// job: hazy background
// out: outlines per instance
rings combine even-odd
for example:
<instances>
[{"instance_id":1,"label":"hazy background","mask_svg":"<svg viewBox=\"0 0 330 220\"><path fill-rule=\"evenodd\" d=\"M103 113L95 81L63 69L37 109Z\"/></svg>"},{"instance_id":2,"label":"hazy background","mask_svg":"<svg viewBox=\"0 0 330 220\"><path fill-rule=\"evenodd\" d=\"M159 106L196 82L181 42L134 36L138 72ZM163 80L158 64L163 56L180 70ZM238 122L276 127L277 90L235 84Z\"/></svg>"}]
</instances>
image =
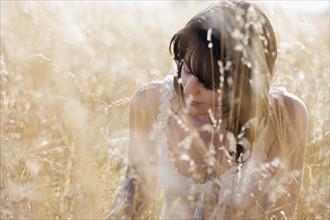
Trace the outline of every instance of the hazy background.
<instances>
[{"instance_id":1,"label":"hazy background","mask_svg":"<svg viewBox=\"0 0 330 220\"><path fill-rule=\"evenodd\" d=\"M168 44L173 34L198 12L206 7L211 2L192 1L176 2L172 1L138 2L129 1L125 2L53 1L1 1L1 208L1 219L95 219L104 217L112 207L118 182L122 179L125 169L128 134L128 106L129 98L137 87L150 80L161 79L172 71L173 65L168 49ZM268 1L257 1L269 17L277 34L279 50L273 86L281 85L297 95L306 103L309 114L308 146L305 162L305 172L302 191L296 214L297 218L316 219L328 219L330 209L329 182L329 79L329 1L281 1L281 4Z\"/></svg>"}]
</instances>

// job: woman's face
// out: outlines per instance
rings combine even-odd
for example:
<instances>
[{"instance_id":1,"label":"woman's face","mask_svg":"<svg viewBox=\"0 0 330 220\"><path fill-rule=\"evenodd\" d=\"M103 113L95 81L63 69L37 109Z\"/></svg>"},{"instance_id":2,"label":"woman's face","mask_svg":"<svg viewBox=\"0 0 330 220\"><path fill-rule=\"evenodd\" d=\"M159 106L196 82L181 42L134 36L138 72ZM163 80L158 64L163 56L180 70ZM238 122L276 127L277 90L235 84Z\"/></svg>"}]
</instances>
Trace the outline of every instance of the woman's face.
<instances>
[{"instance_id":1,"label":"woman's face","mask_svg":"<svg viewBox=\"0 0 330 220\"><path fill-rule=\"evenodd\" d=\"M214 107L217 107L219 102L218 99L219 95L216 91L205 88L203 84L199 81L197 77L192 74L188 66L184 63L182 66L181 73L182 85L183 87L184 101L187 109L191 115L198 116L209 115L208 110L211 109L214 111Z\"/></svg>"}]
</instances>

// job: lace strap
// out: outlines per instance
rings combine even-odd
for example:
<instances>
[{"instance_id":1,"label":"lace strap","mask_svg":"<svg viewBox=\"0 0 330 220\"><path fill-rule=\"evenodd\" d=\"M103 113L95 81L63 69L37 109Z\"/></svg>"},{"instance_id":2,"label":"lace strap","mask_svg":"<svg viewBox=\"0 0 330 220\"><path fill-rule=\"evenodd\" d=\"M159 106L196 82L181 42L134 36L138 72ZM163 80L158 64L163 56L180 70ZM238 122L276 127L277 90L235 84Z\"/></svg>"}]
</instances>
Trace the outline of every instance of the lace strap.
<instances>
[{"instance_id":1,"label":"lace strap","mask_svg":"<svg viewBox=\"0 0 330 220\"><path fill-rule=\"evenodd\" d=\"M270 96L272 97L276 96L274 97L282 96L285 91L286 93L286 89L285 88L281 86L282 87L275 87L270 89L269 92Z\"/></svg>"},{"instance_id":2,"label":"lace strap","mask_svg":"<svg viewBox=\"0 0 330 220\"><path fill-rule=\"evenodd\" d=\"M159 113L157 116L157 120L160 122L163 122L161 127L164 128L166 124L166 122L170 114L171 106L171 100L174 96L173 94L174 90L173 81L173 76L169 75L164 78L164 83L160 90L161 94L160 98L161 102L160 106L159 107L160 112Z\"/></svg>"},{"instance_id":3,"label":"lace strap","mask_svg":"<svg viewBox=\"0 0 330 220\"><path fill-rule=\"evenodd\" d=\"M173 164L175 163L169 159L172 158L169 150L167 134L164 130L167 124L169 118L172 114L171 109L171 100L174 96L173 75L169 75L164 78L164 84L160 90L161 94L160 97L161 103L159 107L159 112L157 116L157 145L159 158L159 162L164 164L173 170L173 173L182 180L185 184L190 185L192 181L188 178L185 177L179 173L177 167Z\"/></svg>"}]
</instances>

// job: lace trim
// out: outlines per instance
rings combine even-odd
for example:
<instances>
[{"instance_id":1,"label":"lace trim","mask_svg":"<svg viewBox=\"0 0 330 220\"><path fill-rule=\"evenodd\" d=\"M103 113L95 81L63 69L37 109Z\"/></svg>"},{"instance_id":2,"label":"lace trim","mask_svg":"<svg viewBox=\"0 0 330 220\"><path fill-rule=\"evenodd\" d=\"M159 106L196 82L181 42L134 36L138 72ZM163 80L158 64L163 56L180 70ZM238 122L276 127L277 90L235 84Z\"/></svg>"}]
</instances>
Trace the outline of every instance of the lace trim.
<instances>
[{"instance_id":1,"label":"lace trim","mask_svg":"<svg viewBox=\"0 0 330 220\"><path fill-rule=\"evenodd\" d=\"M283 96L283 93L287 91L284 87L280 86L281 87L275 87L270 89L269 92L270 96Z\"/></svg>"},{"instance_id":2,"label":"lace trim","mask_svg":"<svg viewBox=\"0 0 330 220\"><path fill-rule=\"evenodd\" d=\"M160 125L159 135L161 136L160 141L156 143L164 155L166 155L165 157L161 157L160 160L168 165L173 169L175 174L181 178L185 184L190 184L192 183L191 179L188 178L182 175L178 172L178 168L169 159L171 156L169 151L169 147L168 140L166 133L164 130L167 124L167 120L168 120L171 113L171 99L175 96L173 95L174 91L174 88L172 84L173 83L172 76L166 76L164 80L164 85L161 90L161 94L160 98L162 103L159 107L160 112L157 116L157 120L159 121Z\"/></svg>"},{"instance_id":3,"label":"lace trim","mask_svg":"<svg viewBox=\"0 0 330 220\"><path fill-rule=\"evenodd\" d=\"M220 177L216 177L204 183L197 183L192 179L185 176L181 174L175 164L170 160L171 156L169 149L168 138L164 129L167 125L167 121L172 112L171 111L171 100L174 96L173 76L166 76L164 80L164 85L161 90L161 94L160 98L162 103L159 107L160 112L157 116L157 120L159 121L160 125L160 129L158 135L162 137L157 141L157 145L160 149L164 155L167 155L167 157L162 157L159 159L166 163L174 172L175 174L179 178L187 185L192 186L191 188L194 193L199 193L203 192L213 184L213 180Z\"/></svg>"},{"instance_id":4,"label":"lace trim","mask_svg":"<svg viewBox=\"0 0 330 220\"><path fill-rule=\"evenodd\" d=\"M161 101L161 105L159 107L160 112L159 113L157 116L157 120L160 122L164 122L162 124L162 128L164 128L166 126L169 114L171 113L170 108L171 110L171 104L170 100L174 97L173 93L174 89L172 85L170 85L172 80L171 81L171 76L166 76L164 80L164 85L160 90L161 94L160 99Z\"/></svg>"}]
</instances>

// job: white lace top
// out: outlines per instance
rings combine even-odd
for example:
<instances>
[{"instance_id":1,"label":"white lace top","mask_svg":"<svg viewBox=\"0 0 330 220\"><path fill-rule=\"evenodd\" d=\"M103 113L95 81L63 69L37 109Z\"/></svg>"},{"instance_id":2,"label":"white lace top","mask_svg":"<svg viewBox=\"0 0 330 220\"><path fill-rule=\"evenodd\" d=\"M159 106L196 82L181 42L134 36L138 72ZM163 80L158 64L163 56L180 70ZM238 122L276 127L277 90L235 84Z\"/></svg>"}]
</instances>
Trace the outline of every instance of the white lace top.
<instances>
[{"instance_id":1,"label":"white lace top","mask_svg":"<svg viewBox=\"0 0 330 220\"><path fill-rule=\"evenodd\" d=\"M262 172L260 172L267 157L264 151L263 142L264 132L262 132L253 144L251 155L248 160L244 163L242 167L234 167L228 170L220 176L209 181L203 184L196 183L191 179L180 174L173 161L170 160L168 139L171 136L166 133L166 128L169 117L171 113L171 101L176 94L174 90L173 81L173 76L169 75L165 77L160 99L161 99L160 111L157 117L158 123L157 139L156 140L158 152L158 176L164 192L166 200L161 213L160 219L191 219L212 218L212 212L215 207L225 206L232 208L242 208L243 205L247 205L253 202L254 195L257 189L262 187L262 183L261 178L266 179L267 175L261 176ZM204 207L205 203L205 198L211 198L214 207ZM226 219L226 212L221 216ZM216 184L221 186L215 190Z\"/></svg>"}]
</instances>

